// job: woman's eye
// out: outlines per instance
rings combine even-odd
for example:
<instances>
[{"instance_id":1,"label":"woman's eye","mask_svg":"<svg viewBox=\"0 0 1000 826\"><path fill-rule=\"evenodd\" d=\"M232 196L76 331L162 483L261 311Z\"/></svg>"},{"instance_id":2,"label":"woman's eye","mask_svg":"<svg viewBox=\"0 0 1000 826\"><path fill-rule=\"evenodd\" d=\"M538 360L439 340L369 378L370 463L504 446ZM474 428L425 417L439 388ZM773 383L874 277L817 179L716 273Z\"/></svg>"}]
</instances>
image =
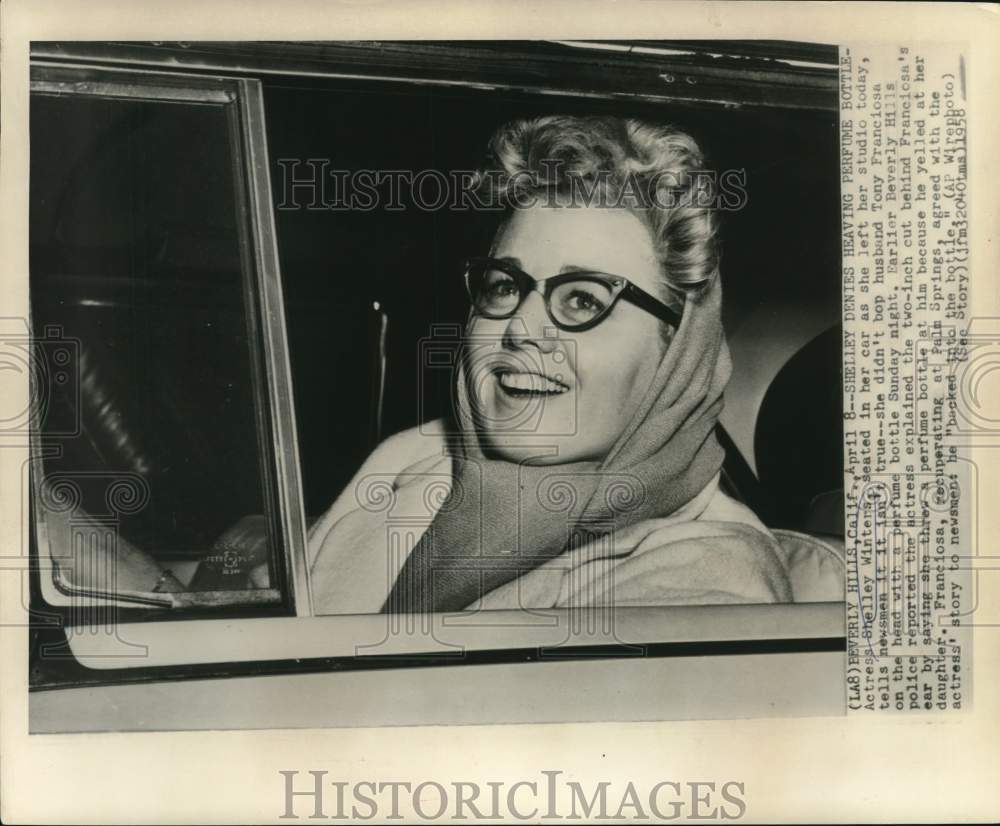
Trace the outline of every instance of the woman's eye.
<instances>
[{"instance_id":1,"label":"woman's eye","mask_svg":"<svg viewBox=\"0 0 1000 826\"><path fill-rule=\"evenodd\" d=\"M506 297L516 294L517 290L517 285L512 279L498 279L487 284L486 291L489 296L496 297Z\"/></svg>"},{"instance_id":2,"label":"woman's eye","mask_svg":"<svg viewBox=\"0 0 1000 826\"><path fill-rule=\"evenodd\" d=\"M604 309L605 305L595 296L591 293L584 290L578 290L573 291L568 297L568 302L571 309L586 312L598 312Z\"/></svg>"}]
</instances>

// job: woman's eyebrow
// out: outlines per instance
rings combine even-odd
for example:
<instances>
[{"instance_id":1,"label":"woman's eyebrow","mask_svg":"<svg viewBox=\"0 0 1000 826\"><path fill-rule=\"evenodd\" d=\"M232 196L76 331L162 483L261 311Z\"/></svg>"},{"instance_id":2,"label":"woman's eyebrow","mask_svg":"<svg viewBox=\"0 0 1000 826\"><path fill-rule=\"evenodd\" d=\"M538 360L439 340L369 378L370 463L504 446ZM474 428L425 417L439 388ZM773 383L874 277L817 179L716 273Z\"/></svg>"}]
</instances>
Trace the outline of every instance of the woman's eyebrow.
<instances>
[{"instance_id":1,"label":"woman's eyebrow","mask_svg":"<svg viewBox=\"0 0 1000 826\"><path fill-rule=\"evenodd\" d=\"M579 272L592 273L597 273L612 274L601 267L597 267L588 265L566 264L560 268L559 273L575 273Z\"/></svg>"}]
</instances>

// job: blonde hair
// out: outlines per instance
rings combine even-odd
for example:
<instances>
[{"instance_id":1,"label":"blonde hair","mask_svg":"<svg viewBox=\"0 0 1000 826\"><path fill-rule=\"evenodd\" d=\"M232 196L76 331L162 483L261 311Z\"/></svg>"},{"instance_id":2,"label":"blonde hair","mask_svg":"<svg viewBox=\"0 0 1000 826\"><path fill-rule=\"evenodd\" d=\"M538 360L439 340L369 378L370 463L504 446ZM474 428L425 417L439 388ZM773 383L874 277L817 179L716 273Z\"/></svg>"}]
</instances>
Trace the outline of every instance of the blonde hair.
<instances>
[{"instance_id":1,"label":"blonde hair","mask_svg":"<svg viewBox=\"0 0 1000 826\"><path fill-rule=\"evenodd\" d=\"M718 220L713 205L716 190L711 176L705 172L703 154L692 137L670 126L608 116L563 116L555 115L514 121L501 127L490 140L491 159L478 178L479 187L490 200L513 210L540 195L556 205L579 206L582 199L604 206L623 206L638 217L648 230L663 273L668 298L707 286L718 274L719 263Z\"/></svg>"}]
</instances>

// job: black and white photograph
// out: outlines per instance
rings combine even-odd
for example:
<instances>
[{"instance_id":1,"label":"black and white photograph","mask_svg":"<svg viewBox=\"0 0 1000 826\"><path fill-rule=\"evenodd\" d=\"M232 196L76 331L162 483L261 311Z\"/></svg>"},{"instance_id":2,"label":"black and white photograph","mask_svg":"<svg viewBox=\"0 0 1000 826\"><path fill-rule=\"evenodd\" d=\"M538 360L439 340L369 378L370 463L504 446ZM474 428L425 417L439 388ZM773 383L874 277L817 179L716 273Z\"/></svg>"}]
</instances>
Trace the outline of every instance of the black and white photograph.
<instances>
[{"instance_id":1,"label":"black and white photograph","mask_svg":"<svg viewBox=\"0 0 1000 826\"><path fill-rule=\"evenodd\" d=\"M39 567L34 672L45 708L64 695L60 685L205 668L203 646L230 659L216 621L269 617L303 642L261 646L261 658L283 663L323 649L356 667L406 653L399 666L517 657L593 658L613 673L616 658L654 657L682 669L681 652L729 657L779 653L842 656L844 599L837 48L806 43L524 42L35 43L31 103L31 329L47 333L45 406L32 473ZM835 668L801 678L772 713L805 713L840 689ZM328 624L297 633L288 617L366 616L364 625ZM753 714L758 697L734 694L720 714ZM114 615L115 635L82 634L69 623L99 624ZM157 641L145 657L134 650L154 622ZM233 667L254 672L253 643ZM329 663L310 655L295 670L323 670ZM110 729L137 724L122 706ZM425 617L450 614L453 627L437 629Z\"/></svg>"},{"instance_id":2,"label":"black and white photograph","mask_svg":"<svg viewBox=\"0 0 1000 826\"><path fill-rule=\"evenodd\" d=\"M1000 624L991 591L991 447L997 447L1000 311L992 307L972 212L984 213L990 175L981 89L993 70L966 21L940 33L861 36L878 3L855 4L857 30L834 18L847 4L680 4L702 28L670 24L667 4L649 0L620 27L593 3L592 25L537 26L482 2L466 17L403 24L393 4L330 3L311 34L304 16L250 4L246 26L198 11L203 26L139 26L137 18L34 28L8 13L25 72L17 103L5 84L6 206L20 200L17 298L1 316L0 379L11 387L0 420L9 521L7 640L26 662L23 685L8 680L29 742L85 748L87 742L175 743L200 766L214 753L227 786L232 744L272 736L273 752L244 750L264 819L659 820L818 816L819 791L784 807L739 770L779 750L773 782L805 772L803 736L815 741L817 776L850 746L859 762L843 769L846 784L881 754L852 739L863 724L967 721L990 710L986 642ZM516 778L473 761L471 741L510 758L573 742L596 771L530 758ZM616 731L649 738L658 724L670 761L622 764ZM195 800L158 802L138 822L185 816ZM917 798L870 813L910 823ZM235 822L222 789L205 822ZM969 783L997 752L968 752ZM366 736L390 747L348 764ZM433 767L469 755L469 777ZM814 22L793 29L781 8ZM426 754L412 737L443 738Z\"/></svg>"}]
</instances>

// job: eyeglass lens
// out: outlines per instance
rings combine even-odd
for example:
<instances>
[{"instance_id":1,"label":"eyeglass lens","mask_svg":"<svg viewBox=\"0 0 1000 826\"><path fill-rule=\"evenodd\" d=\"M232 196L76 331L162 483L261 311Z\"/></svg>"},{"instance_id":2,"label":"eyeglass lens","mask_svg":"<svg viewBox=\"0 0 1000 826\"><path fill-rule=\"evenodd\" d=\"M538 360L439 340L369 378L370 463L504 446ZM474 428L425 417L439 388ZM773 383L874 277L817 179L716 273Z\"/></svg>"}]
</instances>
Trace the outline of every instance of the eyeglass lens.
<instances>
[{"instance_id":1,"label":"eyeglass lens","mask_svg":"<svg viewBox=\"0 0 1000 826\"><path fill-rule=\"evenodd\" d=\"M570 327L586 324L606 313L614 297L611 286L599 278L592 276L581 276L580 278L558 283L548 294L547 303L550 314L559 323ZM523 298L518 281L508 273L493 267L480 265L472 267L469 272L469 287L476 312L486 316L499 318L511 316L520 305Z\"/></svg>"}]
</instances>

